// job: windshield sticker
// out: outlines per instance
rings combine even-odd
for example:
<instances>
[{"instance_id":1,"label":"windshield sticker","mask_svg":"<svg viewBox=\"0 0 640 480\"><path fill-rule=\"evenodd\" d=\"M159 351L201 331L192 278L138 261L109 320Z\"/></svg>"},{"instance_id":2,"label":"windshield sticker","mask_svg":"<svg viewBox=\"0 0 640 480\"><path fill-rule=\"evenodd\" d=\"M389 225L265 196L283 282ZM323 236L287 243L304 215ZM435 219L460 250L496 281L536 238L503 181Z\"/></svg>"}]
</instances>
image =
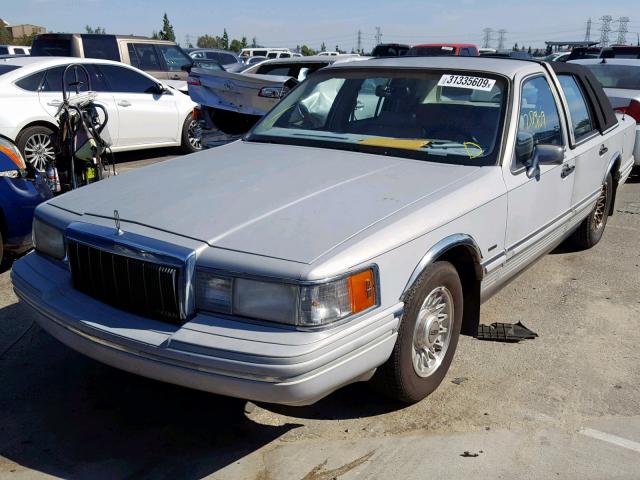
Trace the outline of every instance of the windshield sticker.
<instances>
[{"instance_id":1,"label":"windshield sticker","mask_svg":"<svg viewBox=\"0 0 640 480\"><path fill-rule=\"evenodd\" d=\"M467 142L463 142L463 144L465 151L471 160L479 157L483 155L484 151L482 147L476 143L475 142L465 141ZM473 151L477 149L477 152Z\"/></svg>"},{"instance_id":2,"label":"windshield sticker","mask_svg":"<svg viewBox=\"0 0 640 480\"><path fill-rule=\"evenodd\" d=\"M414 139L404 139L381 137L374 137L370 138L364 139L359 142L360 145L394 148L409 150L419 150L432 143L428 140Z\"/></svg>"},{"instance_id":3,"label":"windshield sticker","mask_svg":"<svg viewBox=\"0 0 640 480\"><path fill-rule=\"evenodd\" d=\"M447 87L462 88L485 91L491 91L497 80L486 78L461 75L444 74L438 82L438 86Z\"/></svg>"},{"instance_id":4,"label":"windshield sticker","mask_svg":"<svg viewBox=\"0 0 640 480\"><path fill-rule=\"evenodd\" d=\"M546 119L544 111L531 111L529 112L524 112L521 116L523 126L525 130L541 130L546 129Z\"/></svg>"}]
</instances>

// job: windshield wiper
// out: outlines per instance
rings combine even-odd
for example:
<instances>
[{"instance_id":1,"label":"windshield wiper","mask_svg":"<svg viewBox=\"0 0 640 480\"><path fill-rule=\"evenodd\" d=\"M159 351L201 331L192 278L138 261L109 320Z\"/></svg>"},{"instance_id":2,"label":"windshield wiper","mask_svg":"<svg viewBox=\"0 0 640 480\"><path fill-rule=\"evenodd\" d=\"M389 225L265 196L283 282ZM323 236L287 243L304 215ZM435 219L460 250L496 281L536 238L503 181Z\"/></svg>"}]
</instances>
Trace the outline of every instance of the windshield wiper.
<instances>
[{"instance_id":1,"label":"windshield wiper","mask_svg":"<svg viewBox=\"0 0 640 480\"><path fill-rule=\"evenodd\" d=\"M349 139L345 137L344 137L329 135L310 134L304 133L292 133L291 136L310 137L324 139L342 140L345 141Z\"/></svg>"}]
</instances>

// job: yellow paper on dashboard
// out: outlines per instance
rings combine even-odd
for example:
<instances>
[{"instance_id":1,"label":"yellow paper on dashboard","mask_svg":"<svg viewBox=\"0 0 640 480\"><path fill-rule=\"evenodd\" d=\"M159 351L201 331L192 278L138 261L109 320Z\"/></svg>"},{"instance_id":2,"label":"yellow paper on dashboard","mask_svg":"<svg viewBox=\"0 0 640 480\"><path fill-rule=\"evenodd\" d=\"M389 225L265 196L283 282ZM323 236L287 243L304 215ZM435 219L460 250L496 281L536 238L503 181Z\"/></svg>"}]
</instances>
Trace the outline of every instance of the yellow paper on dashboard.
<instances>
[{"instance_id":1,"label":"yellow paper on dashboard","mask_svg":"<svg viewBox=\"0 0 640 480\"><path fill-rule=\"evenodd\" d=\"M386 137L372 137L360 141L359 144L368 146L372 146L394 148L412 150L419 150L427 146L430 142L429 140L419 139L402 139Z\"/></svg>"}]
</instances>

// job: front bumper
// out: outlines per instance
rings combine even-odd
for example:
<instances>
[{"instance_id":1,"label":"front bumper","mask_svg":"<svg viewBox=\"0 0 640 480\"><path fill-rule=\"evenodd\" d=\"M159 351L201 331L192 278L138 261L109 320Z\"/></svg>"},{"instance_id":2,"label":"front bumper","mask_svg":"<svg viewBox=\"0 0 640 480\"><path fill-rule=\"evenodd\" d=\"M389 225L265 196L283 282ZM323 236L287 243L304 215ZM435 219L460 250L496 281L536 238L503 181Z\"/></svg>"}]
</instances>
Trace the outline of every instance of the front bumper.
<instances>
[{"instance_id":1,"label":"front bumper","mask_svg":"<svg viewBox=\"0 0 640 480\"><path fill-rule=\"evenodd\" d=\"M33 252L15 263L11 273L16 294L30 308L38 324L62 343L83 354L108 365L153 379L219 394L257 401L295 405L311 404L345 384L367 379L390 355L396 340L402 305L368 315L328 330L303 332L216 316L199 315L181 327L139 317L110 307L72 289L69 272L62 266Z\"/></svg>"}]
</instances>

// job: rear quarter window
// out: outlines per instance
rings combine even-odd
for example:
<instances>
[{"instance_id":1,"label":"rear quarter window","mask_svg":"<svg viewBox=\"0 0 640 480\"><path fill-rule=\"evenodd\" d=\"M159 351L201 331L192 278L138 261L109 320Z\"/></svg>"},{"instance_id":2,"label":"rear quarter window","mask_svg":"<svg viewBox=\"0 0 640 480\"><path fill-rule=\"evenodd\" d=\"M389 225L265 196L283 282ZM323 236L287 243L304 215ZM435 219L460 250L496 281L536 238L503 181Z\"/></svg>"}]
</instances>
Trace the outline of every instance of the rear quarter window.
<instances>
[{"instance_id":1,"label":"rear quarter window","mask_svg":"<svg viewBox=\"0 0 640 480\"><path fill-rule=\"evenodd\" d=\"M28 91L37 91L39 89L45 74L45 70L32 74L19 80L14 83L21 88Z\"/></svg>"},{"instance_id":2,"label":"rear quarter window","mask_svg":"<svg viewBox=\"0 0 640 480\"><path fill-rule=\"evenodd\" d=\"M117 42L115 36L111 35L81 35L83 45L84 55L87 58L94 58L111 60L116 61L120 61L120 57Z\"/></svg>"}]
</instances>

